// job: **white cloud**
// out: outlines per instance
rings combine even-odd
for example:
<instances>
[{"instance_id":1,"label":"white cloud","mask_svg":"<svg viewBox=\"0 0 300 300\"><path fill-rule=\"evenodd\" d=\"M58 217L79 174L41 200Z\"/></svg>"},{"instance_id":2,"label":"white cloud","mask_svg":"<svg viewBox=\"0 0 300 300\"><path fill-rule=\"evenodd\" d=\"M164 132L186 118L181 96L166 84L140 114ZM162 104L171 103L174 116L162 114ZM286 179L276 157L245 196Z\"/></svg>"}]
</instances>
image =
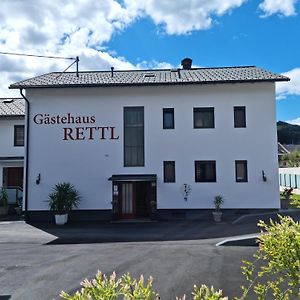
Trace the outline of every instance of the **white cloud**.
<instances>
[{"instance_id":1,"label":"white cloud","mask_svg":"<svg viewBox=\"0 0 300 300\"><path fill-rule=\"evenodd\" d=\"M296 14L295 3L296 5L297 0L264 0L259 6L260 9L264 12L264 16L267 17L274 14L280 14L287 17L292 16Z\"/></svg>"},{"instance_id":2,"label":"white cloud","mask_svg":"<svg viewBox=\"0 0 300 300\"><path fill-rule=\"evenodd\" d=\"M149 0L145 1L137 0L124 0L129 9L140 16L148 16L153 20L156 25L162 25L167 34L187 34L195 30L202 30L211 27L213 21L212 16L216 15L220 16L228 12L234 8L241 6L246 0L192 0L194 1L186 0L175 1L163 0Z\"/></svg>"},{"instance_id":3,"label":"white cloud","mask_svg":"<svg viewBox=\"0 0 300 300\"><path fill-rule=\"evenodd\" d=\"M148 17L167 34L188 34L195 30L204 30L212 26L215 18L224 14L229 13L234 9L241 6L246 0L182 0L178 1L164 0L149 0L145 1L135 0L103 0L99 1L91 0L53 0L49 1L39 0L0 0L0 51L5 52L33 53L43 55L52 55L68 57L80 56L80 70L105 70L113 66L117 69L150 68L169 68L174 67L167 62L143 61L135 65L116 53L113 49L108 49L103 46L118 32L122 30L139 18ZM6 89L10 84L22 79L53 71L63 70L69 65L71 61L41 59L12 56L0 56L0 97L10 96L18 92ZM281 96L286 95L287 91L282 91ZM294 1L287 1L293 5Z\"/></svg>"},{"instance_id":4,"label":"white cloud","mask_svg":"<svg viewBox=\"0 0 300 300\"><path fill-rule=\"evenodd\" d=\"M300 125L300 117L297 118L292 120L289 120L285 122L292 124L293 125Z\"/></svg>"},{"instance_id":5,"label":"white cloud","mask_svg":"<svg viewBox=\"0 0 300 300\"><path fill-rule=\"evenodd\" d=\"M283 75L289 77L291 80L288 82L279 82L276 84L276 88L277 100L284 99L289 95L300 95L300 68L296 68L282 74Z\"/></svg>"},{"instance_id":6,"label":"white cloud","mask_svg":"<svg viewBox=\"0 0 300 300\"><path fill-rule=\"evenodd\" d=\"M121 30L130 24L137 17L115 0L103 0L99 1L89 0L67 0L63 3L59 0L46 1L42 0L13 0L0 0L0 12L5 11L0 21L0 51L4 52L23 53L69 57L81 56L79 65L81 70L105 70L113 66L117 69L132 69L136 67L122 57L110 54L101 48L102 44L110 40L115 31ZM1 97L18 95L17 91L7 90L8 84L24 79L53 71L64 70L72 62L68 60L59 60L39 59L30 57L8 56L0 56L0 89Z\"/></svg>"}]
</instances>

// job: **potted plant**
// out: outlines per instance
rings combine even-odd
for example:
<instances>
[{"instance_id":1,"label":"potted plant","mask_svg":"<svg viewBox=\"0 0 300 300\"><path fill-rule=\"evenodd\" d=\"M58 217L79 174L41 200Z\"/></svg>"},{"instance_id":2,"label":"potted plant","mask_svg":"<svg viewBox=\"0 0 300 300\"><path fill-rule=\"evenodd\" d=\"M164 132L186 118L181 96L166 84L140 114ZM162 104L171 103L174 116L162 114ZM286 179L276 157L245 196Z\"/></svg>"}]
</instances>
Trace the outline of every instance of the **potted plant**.
<instances>
[{"instance_id":1,"label":"potted plant","mask_svg":"<svg viewBox=\"0 0 300 300\"><path fill-rule=\"evenodd\" d=\"M224 201L223 196L219 195L217 195L216 197L215 195L214 202L215 210L216 211L212 212L213 216L215 222L221 222L222 217L222 213L220 209L222 204L223 204Z\"/></svg>"},{"instance_id":2,"label":"potted plant","mask_svg":"<svg viewBox=\"0 0 300 300\"><path fill-rule=\"evenodd\" d=\"M281 198L281 208L284 209L288 209L289 207L290 202L290 198L292 194L293 188L285 188L282 194L283 196L283 198Z\"/></svg>"},{"instance_id":3,"label":"potted plant","mask_svg":"<svg viewBox=\"0 0 300 300\"><path fill-rule=\"evenodd\" d=\"M73 208L77 207L80 201L80 197L78 192L71 183L66 182L62 182L55 185L53 189L52 193L50 193L48 197L48 201L49 209L55 213L55 221L57 225L64 225L68 220L68 214Z\"/></svg>"},{"instance_id":4,"label":"potted plant","mask_svg":"<svg viewBox=\"0 0 300 300\"><path fill-rule=\"evenodd\" d=\"M0 215L7 215L8 211L8 196L6 190L2 187L1 186L0 193Z\"/></svg>"}]
</instances>

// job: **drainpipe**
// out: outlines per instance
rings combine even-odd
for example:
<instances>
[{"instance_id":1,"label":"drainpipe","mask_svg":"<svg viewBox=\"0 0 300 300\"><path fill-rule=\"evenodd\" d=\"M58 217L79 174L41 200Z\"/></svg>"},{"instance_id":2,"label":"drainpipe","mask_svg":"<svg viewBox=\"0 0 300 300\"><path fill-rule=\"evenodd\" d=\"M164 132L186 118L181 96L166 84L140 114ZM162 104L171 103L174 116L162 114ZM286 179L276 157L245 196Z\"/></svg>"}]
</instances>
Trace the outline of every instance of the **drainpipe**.
<instances>
[{"instance_id":1,"label":"drainpipe","mask_svg":"<svg viewBox=\"0 0 300 300\"><path fill-rule=\"evenodd\" d=\"M25 203L24 207L25 213L24 217L25 221L29 221L28 212L28 174L29 154L29 128L30 108L30 103L26 97L23 93L23 89L20 89L20 93L23 99L26 101L27 105L27 109L26 128L26 138L25 157Z\"/></svg>"}]
</instances>

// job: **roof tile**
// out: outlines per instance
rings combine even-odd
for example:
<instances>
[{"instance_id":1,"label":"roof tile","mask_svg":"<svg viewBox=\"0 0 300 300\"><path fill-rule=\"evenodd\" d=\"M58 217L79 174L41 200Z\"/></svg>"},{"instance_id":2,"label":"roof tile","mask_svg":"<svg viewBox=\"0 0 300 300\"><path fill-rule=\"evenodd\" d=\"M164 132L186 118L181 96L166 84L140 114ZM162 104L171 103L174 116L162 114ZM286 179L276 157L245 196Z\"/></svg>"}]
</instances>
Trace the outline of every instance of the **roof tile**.
<instances>
[{"instance_id":1,"label":"roof tile","mask_svg":"<svg viewBox=\"0 0 300 300\"><path fill-rule=\"evenodd\" d=\"M79 72L78 78L75 72L67 72L63 73L55 72L43 75L33 78L15 83L10 86L11 89L24 88L66 87L91 86L111 86L134 85L177 84L198 84L215 83L238 82L274 81L288 81L290 78L261 69L254 66L246 66L244 67L231 67L209 68L178 69L146 70L118 71L113 71L113 77L111 71L95 71ZM149 74L155 75L149 78Z\"/></svg>"},{"instance_id":2,"label":"roof tile","mask_svg":"<svg viewBox=\"0 0 300 300\"><path fill-rule=\"evenodd\" d=\"M25 101L21 98L0 98L0 117L7 116L24 116L25 114Z\"/></svg>"}]
</instances>

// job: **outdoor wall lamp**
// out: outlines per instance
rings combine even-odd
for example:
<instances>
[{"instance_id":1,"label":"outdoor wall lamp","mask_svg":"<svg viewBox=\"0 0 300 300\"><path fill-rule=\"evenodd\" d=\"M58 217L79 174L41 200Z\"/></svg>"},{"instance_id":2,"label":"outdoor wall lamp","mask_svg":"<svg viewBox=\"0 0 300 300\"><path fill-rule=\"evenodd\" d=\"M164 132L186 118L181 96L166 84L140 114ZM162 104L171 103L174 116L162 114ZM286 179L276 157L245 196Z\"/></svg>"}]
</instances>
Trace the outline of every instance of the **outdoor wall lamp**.
<instances>
[{"instance_id":1,"label":"outdoor wall lamp","mask_svg":"<svg viewBox=\"0 0 300 300\"><path fill-rule=\"evenodd\" d=\"M264 170L262 170L262 178L265 183L267 181L267 177Z\"/></svg>"},{"instance_id":2,"label":"outdoor wall lamp","mask_svg":"<svg viewBox=\"0 0 300 300\"><path fill-rule=\"evenodd\" d=\"M40 183L41 178L41 174L39 173L36 179L36 184L39 185Z\"/></svg>"}]
</instances>

